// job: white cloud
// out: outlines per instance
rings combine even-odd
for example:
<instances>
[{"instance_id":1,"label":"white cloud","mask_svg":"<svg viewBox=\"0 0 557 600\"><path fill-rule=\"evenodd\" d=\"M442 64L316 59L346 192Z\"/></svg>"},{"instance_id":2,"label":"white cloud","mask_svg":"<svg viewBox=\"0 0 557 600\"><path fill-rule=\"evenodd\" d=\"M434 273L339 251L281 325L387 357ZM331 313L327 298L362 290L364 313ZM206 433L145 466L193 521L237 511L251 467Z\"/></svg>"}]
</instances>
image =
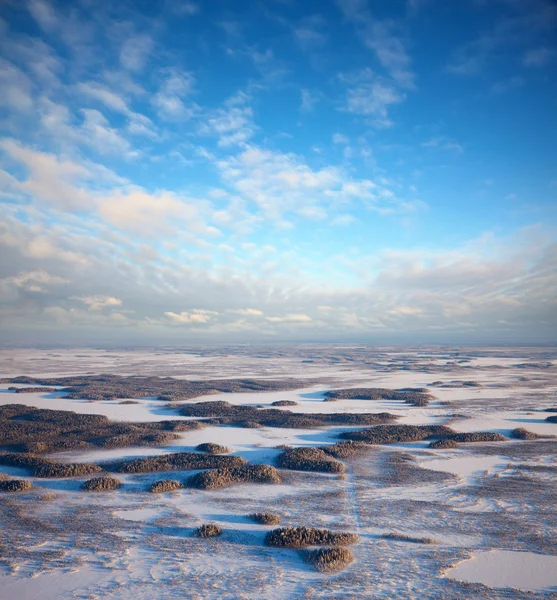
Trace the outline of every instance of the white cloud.
<instances>
[{"instance_id":1,"label":"white cloud","mask_svg":"<svg viewBox=\"0 0 557 600\"><path fill-rule=\"evenodd\" d=\"M90 209L94 202L93 196L87 188L81 187L80 182L93 178L93 173L83 165L68 160L60 159L53 155L34 151L23 146L12 140L3 140L0 144L0 148L13 159L24 165L28 173L24 180L17 180L18 189L22 192L41 202L46 203L63 210L77 210Z\"/></svg>"},{"instance_id":2,"label":"white cloud","mask_svg":"<svg viewBox=\"0 0 557 600\"><path fill-rule=\"evenodd\" d=\"M349 84L346 94L346 100L342 110L364 117L374 117L372 124L383 127L388 127L392 125L388 113L389 107L404 101L405 97L395 86L388 81L377 77L368 67L359 72L342 78Z\"/></svg>"},{"instance_id":3,"label":"white cloud","mask_svg":"<svg viewBox=\"0 0 557 600\"><path fill-rule=\"evenodd\" d=\"M117 192L102 198L99 207L99 214L105 221L120 229L129 231L149 237L165 234L192 233L211 236L220 234L216 228L206 225L199 208L191 199L181 197L172 192L162 191L151 194L138 188L131 191Z\"/></svg>"},{"instance_id":4,"label":"white cloud","mask_svg":"<svg viewBox=\"0 0 557 600\"><path fill-rule=\"evenodd\" d=\"M280 316L266 317L266 320L273 323L308 323L312 321L311 317L305 314L296 313L292 313L284 316Z\"/></svg>"},{"instance_id":5,"label":"white cloud","mask_svg":"<svg viewBox=\"0 0 557 600\"><path fill-rule=\"evenodd\" d=\"M374 52L379 62L398 85L404 88L411 89L415 87L414 81L415 77L411 69L411 61L400 38L393 34L394 23L390 21L383 21L371 14L366 3L362 0L337 0L338 4L346 19L354 23L364 44Z\"/></svg>"},{"instance_id":6,"label":"white cloud","mask_svg":"<svg viewBox=\"0 0 557 600\"><path fill-rule=\"evenodd\" d=\"M185 15L192 16L196 14L200 11L199 5L193 2L186 0L172 0L171 7L174 12L179 15Z\"/></svg>"},{"instance_id":7,"label":"white cloud","mask_svg":"<svg viewBox=\"0 0 557 600\"><path fill-rule=\"evenodd\" d=\"M125 156L129 158L137 156L137 151L134 150L128 140L121 135L117 129L111 127L107 119L100 111L93 109L82 109L81 111L84 117L84 121L81 129L88 144L100 154Z\"/></svg>"},{"instance_id":8,"label":"white cloud","mask_svg":"<svg viewBox=\"0 0 557 600\"><path fill-rule=\"evenodd\" d=\"M190 118L195 114L197 107L192 103L186 104L183 100L191 94L195 81L193 75L189 72L177 69L168 69L163 73L164 77L158 92L152 97L152 102L158 113L161 118L169 120L186 120Z\"/></svg>"},{"instance_id":9,"label":"white cloud","mask_svg":"<svg viewBox=\"0 0 557 600\"><path fill-rule=\"evenodd\" d=\"M120 64L126 69L134 72L138 72L142 70L149 55L153 47L153 41L151 37L147 35L137 35L129 38L122 44L120 55Z\"/></svg>"},{"instance_id":10,"label":"white cloud","mask_svg":"<svg viewBox=\"0 0 557 600\"><path fill-rule=\"evenodd\" d=\"M29 10L33 17L45 31L50 32L54 30L58 27L59 21L55 12L50 3L42 0L29 0L28 6Z\"/></svg>"},{"instance_id":11,"label":"white cloud","mask_svg":"<svg viewBox=\"0 0 557 600\"><path fill-rule=\"evenodd\" d=\"M243 146L255 134L255 126L253 122L253 109L249 106L241 106L233 105L226 108L216 110L209 116L201 128L201 133L213 135L217 136L219 146L226 147L237 145Z\"/></svg>"},{"instance_id":12,"label":"white cloud","mask_svg":"<svg viewBox=\"0 0 557 600\"><path fill-rule=\"evenodd\" d=\"M0 87L3 91L0 95L0 106L23 113L31 111L34 107L34 102L32 96L32 83L28 76L10 62L0 58Z\"/></svg>"},{"instance_id":13,"label":"white cloud","mask_svg":"<svg viewBox=\"0 0 557 600\"><path fill-rule=\"evenodd\" d=\"M76 89L81 93L96 100L112 110L120 113L126 115L130 114L130 110L125 99L107 87L96 82L82 82L76 85Z\"/></svg>"},{"instance_id":14,"label":"white cloud","mask_svg":"<svg viewBox=\"0 0 557 600\"><path fill-rule=\"evenodd\" d=\"M95 295L91 296L74 296L70 297L71 300L75 300L80 302L86 305L91 310L100 310L106 308L120 306L123 304L122 300L117 298L108 296L100 295Z\"/></svg>"},{"instance_id":15,"label":"white cloud","mask_svg":"<svg viewBox=\"0 0 557 600\"><path fill-rule=\"evenodd\" d=\"M534 49L527 51L523 57L522 64L527 67L541 67L545 65L551 59L555 52L549 48L541 47L543 48Z\"/></svg>"},{"instance_id":16,"label":"white cloud","mask_svg":"<svg viewBox=\"0 0 557 600\"><path fill-rule=\"evenodd\" d=\"M237 314L244 316L252 316L256 317L263 316L264 313L260 310L251 308L248 308L244 309L236 309L227 311L232 313Z\"/></svg>"},{"instance_id":17,"label":"white cloud","mask_svg":"<svg viewBox=\"0 0 557 600\"><path fill-rule=\"evenodd\" d=\"M316 104L320 101L320 94L315 93L305 88L301 90L301 110L305 112L311 112Z\"/></svg>"},{"instance_id":18,"label":"white cloud","mask_svg":"<svg viewBox=\"0 0 557 600\"><path fill-rule=\"evenodd\" d=\"M333 134L332 140L334 144L348 144L350 141L348 137L344 135L339 133L334 133L336 134Z\"/></svg>"},{"instance_id":19,"label":"white cloud","mask_svg":"<svg viewBox=\"0 0 557 600\"><path fill-rule=\"evenodd\" d=\"M171 312L165 312L164 314L172 323L181 324L204 324L209 323L214 316L219 314L218 312L199 309L195 309L190 312L183 311L179 313Z\"/></svg>"},{"instance_id":20,"label":"white cloud","mask_svg":"<svg viewBox=\"0 0 557 600\"><path fill-rule=\"evenodd\" d=\"M438 136L421 143L421 147L434 147L443 149L443 150L455 152L457 154L461 154L464 152L464 148L458 143L445 136Z\"/></svg>"}]
</instances>

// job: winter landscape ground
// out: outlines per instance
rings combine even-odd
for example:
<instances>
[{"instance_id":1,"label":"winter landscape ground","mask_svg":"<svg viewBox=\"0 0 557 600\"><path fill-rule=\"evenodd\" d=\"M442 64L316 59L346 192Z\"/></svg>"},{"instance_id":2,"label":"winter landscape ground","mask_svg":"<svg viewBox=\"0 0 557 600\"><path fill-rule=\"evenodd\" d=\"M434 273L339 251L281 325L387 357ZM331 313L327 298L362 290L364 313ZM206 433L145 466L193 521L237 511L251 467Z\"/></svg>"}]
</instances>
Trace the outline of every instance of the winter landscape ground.
<instances>
[{"instance_id":1,"label":"winter landscape ground","mask_svg":"<svg viewBox=\"0 0 557 600\"><path fill-rule=\"evenodd\" d=\"M301 345L297 346L106 350L4 350L0 352L0 538L0 598L36 599L89 598L295 599L372 598L557 598L556 492L557 408L557 350L553 348L385 348ZM86 491L84 482L101 477L116 479L121 485L112 490ZM307 527L350 536L294 530L269 534L281 527ZM71 416L68 411L81 415L104 415L110 419ZM255 464L269 465L263 474L250 466ZM253 518L258 513L270 513L275 516ZM201 446L211 442L225 448Z\"/></svg>"}]
</instances>

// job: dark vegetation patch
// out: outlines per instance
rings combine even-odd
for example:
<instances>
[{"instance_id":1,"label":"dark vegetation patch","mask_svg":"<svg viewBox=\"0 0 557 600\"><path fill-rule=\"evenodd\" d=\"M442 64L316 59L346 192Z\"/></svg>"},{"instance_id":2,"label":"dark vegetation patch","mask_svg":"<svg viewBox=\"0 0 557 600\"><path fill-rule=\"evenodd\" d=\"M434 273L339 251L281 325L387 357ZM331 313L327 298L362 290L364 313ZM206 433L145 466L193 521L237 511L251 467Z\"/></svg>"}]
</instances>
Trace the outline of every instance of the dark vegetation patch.
<instances>
[{"instance_id":1,"label":"dark vegetation patch","mask_svg":"<svg viewBox=\"0 0 557 600\"><path fill-rule=\"evenodd\" d=\"M245 465L234 468L221 468L198 473L189 478L188 485L194 488L209 490L218 489L232 486L236 484L247 483L276 484L281 482L281 478L279 473L273 466L262 464L255 464L253 465Z\"/></svg>"},{"instance_id":2,"label":"dark vegetation patch","mask_svg":"<svg viewBox=\"0 0 557 600\"><path fill-rule=\"evenodd\" d=\"M374 480L382 484L390 487L395 486L418 486L428 484L436 484L449 481L456 481L457 479L455 475L449 473L422 468L411 454L396 452L384 452L380 464L381 468L378 474L374 475Z\"/></svg>"},{"instance_id":3,"label":"dark vegetation patch","mask_svg":"<svg viewBox=\"0 0 557 600\"><path fill-rule=\"evenodd\" d=\"M194 535L202 538L217 537L222 534L222 530L220 526L215 524L203 524L195 530Z\"/></svg>"},{"instance_id":4,"label":"dark vegetation patch","mask_svg":"<svg viewBox=\"0 0 557 600\"><path fill-rule=\"evenodd\" d=\"M233 456L208 455L194 452L182 452L150 457L120 461L105 465L107 469L122 473L142 473L164 471L207 469L228 468L243 466L247 461L241 457Z\"/></svg>"},{"instance_id":5,"label":"dark vegetation patch","mask_svg":"<svg viewBox=\"0 0 557 600\"><path fill-rule=\"evenodd\" d=\"M262 525L278 525L281 520L279 515L273 513L267 512L257 512L259 513L254 513L248 516L250 519L255 522Z\"/></svg>"},{"instance_id":6,"label":"dark vegetation patch","mask_svg":"<svg viewBox=\"0 0 557 600\"><path fill-rule=\"evenodd\" d=\"M460 443L481 442L496 442L505 441L508 439L501 434L494 432L465 432L461 433L454 433L447 436L446 439L453 440Z\"/></svg>"},{"instance_id":7,"label":"dark vegetation patch","mask_svg":"<svg viewBox=\"0 0 557 600\"><path fill-rule=\"evenodd\" d=\"M552 408L548 408L544 409L544 412L550 412L557 413L557 407L550 407Z\"/></svg>"},{"instance_id":8,"label":"dark vegetation patch","mask_svg":"<svg viewBox=\"0 0 557 600\"><path fill-rule=\"evenodd\" d=\"M512 365L513 367L518 368L524 368L545 369L549 369L555 366L551 361L539 361L541 362L520 363Z\"/></svg>"},{"instance_id":9,"label":"dark vegetation patch","mask_svg":"<svg viewBox=\"0 0 557 600\"><path fill-rule=\"evenodd\" d=\"M377 537L384 539L403 542L417 543L422 544L436 544L437 542L434 538L424 537L418 537L406 534L393 532L388 532L390 533L380 535Z\"/></svg>"},{"instance_id":10,"label":"dark vegetation patch","mask_svg":"<svg viewBox=\"0 0 557 600\"><path fill-rule=\"evenodd\" d=\"M557 415L553 415L555 416L550 416L545 419L546 422L555 423L557 423Z\"/></svg>"},{"instance_id":11,"label":"dark vegetation patch","mask_svg":"<svg viewBox=\"0 0 557 600\"><path fill-rule=\"evenodd\" d=\"M338 442L334 444L319 447L324 453L335 458L345 459L354 456L362 454L369 451L370 449L369 445L364 442L353 441L351 440L345 440L347 441Z\"/></svg>"},{"instance_id":12,"label":"dark vegetation patch","mask_svg":"<svg viewBox=\"0 0 557 600\"><path fill-rule=\"evenodd\" d=\"M9 387L8 390L17 393L51 393L59 391L57 388L39 387L25 387L21 388L13 387Z\"/></svg>"},{"instance_id":13,"label":"dark vegetation patch","mask_svg":"<svg viewBox=\"0 0 557 600\"><path fill-rule=\"evenodd\" d=\"M214 443L209 442L207 443L202 443L197 446L196 450L210 454L214 455L221 454L226 454L230 452L230 449L222 445Z\"/></svg>"},{"instance_id":14,"label":"dark vegetation patch","mask_svg":"<svg viewBox=\"0 0 557 600\"><path fill-rule=\"evenodd\" d=\"M105 415L80 414L69 411L32 408L17 404L10 404L0 407L0 445L17 451L41 454L49 452L99 447L104 448L113 448L135 446L154 446L169 443L179 437L175 432L201 428L201 424L195 421L164 421L148 423L123 423L110 421Z\"/></svg>"},{"instance_id":15,"label":"dark vegetation patch","mask_svg":"<svg viewBox=\"0 0 557 600\"><path fill-rule=\"evenodd\" d=\"M83 483L82 488L84 491L97 492L108 491L112 491L116 490L120 488L122 484L118 479L111 477L98 477L89 480Z\"/></svg>"},{"instance_id":16,"label":"dark vegetation patch","mask_svg":"<svg viewBox=\"0 0 557 600\"><path fill-rule=\"evenodd\" d=\"M316 569L321 572L333 572L341 570L353 562L354 558L353 554L349 549L342 547L337 547L333 548L321 548L307 551L305 554L305 561L315 566Z\"/></svg>"},{"instance_id":17,"label":"dark vegetation patch","mask_svg":"<svg viewBox=\"0 0 557 600\"><path fill-rule=\"evenodd\" d=\"M382 388L351 388L347 389L330 390L325 393L325 401L341 399L383 400L398 400L414 406L427 406L432 397L427 388L405 388L397 390Z\"/></svg>"},{"instance_id":18,"label":"dark vegetation patch","mask_svg":"<svg viewBox=\"0 0 557 600\"><path fill-rule=\"evenodd\" d=\"M150 488L150 492L155 493L163 493L172 491L183 488L182 482L175 480L157 480L151 484Z\"/></svg>"},{"instance_id":19,"label":"dark vegetation patch","mask_svg":"<svg viewBox=\"0 0 557 600\"><path fill-rule=\"evenodd\" d=\"M350 440L365 442L369 444L388 444L418 441L436 437L446 436L454 433L454 430L446 426L440 425L379 425L369 429L341 433L339 437Z\"/></svg>"},{"instance_id":20,"label":"dark vegetation patch","mask_svg":"<svg viewBox=\"0 0 557 600\"><path fill-rule=\"evenodd\" d=\"M102 471L101 467L95 464L89 463L61 463L51 459L40 457L30 453L14 453L4 452L0 454L0 465L29 469L32 476L42 478L64 478L88 475Z\"/></svg>"},{"instance_id":21,"label":"dark vegetation patch","mask_svg":"<svg viewBox=\"0 0 557 600\"><path fill-rule=\"evenodd\" d=\"M366 413L361 414L345 413L317 414L294 413L290 411L277 409L259 409L252 406L236 405L223 401L208 401L193 404L189 404L181 407L180 411L183 416L209 418L215 419L221 424L232 424L243 427L258 427L262 426L286 428L307 428L337 425L371 425L393 421L397 416L386 412L374 414Z\"/></svg>"},{"instance_id":22,"label":"dark vegetation patch","mask_svg":"<svg viewBox=\"0 0 557 600\"><path fill-rule=\"evenodd\" d=\"M334 532L326 529L322 529L303 527L283 527L271 531L267 533L264 540L266 545L274 547L299 548L322 545L335 546L347 546L355 543L359 540L359 536L355 534L342 532Z\"/></svg>"},{"instance_id":23,"label":"dark vegetation patch","mask_svg":"<svg viewBox=\"0 0 557 600\"><path fill-rule=\"evenodd\" d=\"M290 406L294 406L298 405L298 403L294 401L290 400L280 400L271 403L271 406L278 407Z\"/></svg>"},{"instance_id":24,"label":"dark vegetation patch","mask_svg":"<svg viewBox=\"0 0 557 600\"><path fill-rule=\"evenodd\" d=\"M250 379L189 381L167 377L157 377L123 376L102 374L89 376L75 376L55 378L36 378L24 376L1 380L0 383L12 383L38 385L63 386L61 391L68 392L68 398L102 400L109 400L130 398L161 397L165 400L172 401L187 400L199 396L217 393L259 392L289 390L299 388L308 383L302 384L294 380L258 380Z\"/></svg>"},{"instance_id":25,"label":"dark vegetation patch","mask_svg":"<svg viewBox=\"0 0 557 600\"><path fill-rule=\"evenodd\" d=\"M12 493L23 492L30 490L33 487L30 481L19 479L0 479L0 492L8 492Z\"/></svg>"},{"instance_id":26,"label":"dark vegetation patch","mask_svg":"<svg viewBox=\"0 0 557 600\"><path fill-rule=\"evenodd\" d=\"M429 448L436 449L453 449L459 447L457 440L444 438L430 442Z\"/></svg>"},{"instance_id":27,"label":"dark vegetation patch","mask_svg":"<svg viewBox=\"0 0 557 600\"><path fill-rule=\"evenodd\" d=\"M529 431L524 428L516 428L511 431L510 436L511 438L525 440L533 440L545 437Z\"/></svg>"},{"instance_id":28,"label":"dark vegetation patch","mask_svg":"<svg viewBox=\"0 0 557 600\"><path fill-rule=\"evenodd\" d=\"M480 383L473 381L468 381L455 380L447 382L439 381L435 381L428 385L434 387L446 388L450 388L483 387Z\"/></svg>"},{"instance_id":29,"label":"dark vegetation patch","mask_svg":"<svg viewBox=\"0 0 557 600\"><path fill-rule=\"evenodd\" d=\"M322 449L310 447L299 447L285 450L277 457L277 465L279 468L303 471L314 471L332 473L341 473L345 470L343 464L327 454Z\"/></svg>"}]
</instances>

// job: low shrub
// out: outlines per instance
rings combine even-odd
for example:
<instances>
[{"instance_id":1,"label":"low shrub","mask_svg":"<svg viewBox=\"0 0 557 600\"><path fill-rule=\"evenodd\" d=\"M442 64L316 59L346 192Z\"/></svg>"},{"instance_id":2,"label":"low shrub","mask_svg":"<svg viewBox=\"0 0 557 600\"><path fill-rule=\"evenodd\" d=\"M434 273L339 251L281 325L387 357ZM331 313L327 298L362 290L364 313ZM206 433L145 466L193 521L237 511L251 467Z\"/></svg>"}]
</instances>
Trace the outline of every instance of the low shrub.
<instances>
[{"instance_id":1,"label":"low shrub","mask_svg":"<svg viewBox=\"0 0 557 600\"><path fill-rule=\"evenodd\" d=\"M555 416L550 416L545 419L546 422L555 423L557 423L557 415L553 415Z\"/></svg>"},{"instance_id":2,"label":"low shrub","mask_svg":"<svg viewBox=\"0 0 557 600\"><path fill-rule=\"evenodd\" d=\"M325 529L310 528L301 526L303 527L286 527L274 529L266 534L264 541L267 546L293 548L300 548L320 545L341 546L345 546L353 544L359 540L359 536L351 533L335 532Z\"/></svg>"},{"instance_id":3,"label":"low shrub","mask_svg":"<svg viewBox=\"0 0 557 600\"><path fill-rule=\"evenodd\" d=\"M279 516L275 514L267 512L262 512L258 513L254 513L249 516L250 519L262 525L278 525L281 520Z\"/></svg>"},{"instance_id":4,"label":"low shrub","mask_svg":"<svg viewBox=\"0 0 557 600\"><path fill-rule=\"evenodd\" d=\"M194 452L182 452L169 454L153 457L149 457L118 462L110 465L110 469L122 473L138 473L183 470L212 469L238 467L244 465L247 461L240 457L232 456L207 455Z\"/></svg>"},{"instance_id":5,"label":"low shrub","mask_svg":"<svg viewBox=\"0 0 557 600\"><path fill-rule=\"evenodd\" d=\"M363 442L348 440L345 441L339 442L331 445L319 447L324 453L335 458L345 459L365 452L370 450L369 445Z\"/></svg>"},{"instance_id":6,"label":"low shrub","mask_svg":"<svg viewBox=\"0 0 557 600\"><path fill-rule=\"evenodd\" d=\"M284 469L304 471L312 471L332 473L340 473L344 472L344 465L327 454L322 449L310 447L300 447L298 448L291 448L283 451L277 458L277 466Z\"/></svg>"},{"instance_id":7,"label":"low shrub","mask_svg":"<svg viewBox=\"0 0 557 600\"><path fill-rule=\"evenodd\" d=\"M463 433L456 433L446 436L446 439L453 440L457 442L463 443L480 442L495 442L504 441L508 438L498 433L492 432L465 432Z\"/></svg>"},{"instance_id":8,"label":"low shrub","mask_svg":"<svg viewBox=\"0 0 557 600\"><path fill-rule=\"evenodd\" d=\"M137 446L147 446L167 444L178 437L173 431L177 430L177 421L166 421L143 423L126 423L110 421L105 415L81 414L62 410L40 409L14 404L0 406L0 447L21 452L45 453L99 447L109 448ZM202 427L199 423L189 420L185 426L188 430Z\"/></svg>"},{"instance_id":9,"label":"low shrub","mask_svg":"<svg viewBox=\"0 0 557 600\"><path fill-rule=\"evenodd\" d=\"M118 479L111 477L98 477L89 480L83 483L82 488L84 491L97 492L108 491L112 491L116 490L121 487L121 483Z\"/></svg>"},{"instance_id":10,"label":"low shrub","mask_svg":"<svg viewBox=\"0 0 557 600\"><path fill-rule=\"evenodd\" d=\"M31 453L12 453L6 452L0 454L0 464L10 466L29 469L32 476L43 478L63 478L87 475L103 471L97 464L88 463L60 463L53 460L39 457Z\"/></svg>"},{"instance_id":11,"label":"low shrub","mask_svg":"<svg viewBox=\"0 0 557 600\"><path fill-rule=\"evenodd\" d=\"M222 531L221 527L215 524L203 524L195 530L194 535L202 538L217 537L221 535Z\"/></svg>"},{"instance_id":12,"label":"low shrub","mask_svg":"<svg viewBox=\"0 0 557 600\"><path fill-rule=\"evenodd\" d=\"M8 389L17 393L53 393L58 391L57 388L39 387L28 387L20 388L10 387Z\"/></svg>"},{"instance_id":13,"label":"low shrub","mask_svg":"<svg viewBox=\"0 0 557 600\"><path fill-rule=\"evenodd\" d=\"M150 488L150 492L155 493L163 493L173 491L179 489L183 487L182 483L176 480L157 480L151 484Z\"/></svg>"},{"instance_id":14,"label":"low shrub","mask_svg":"<svg viewBox=\"0 0 557 600\"><path fill-rule=\"evenodd\" d=\"M234 468L224 468L201 472L196 474L189 478L188 483L190 486L198 489L211 490L223 488L243 483L255 483L274 484L282 482L279 472L273 466L262 464L256 464L254 465L246 465Z\"/></svg>"},{"instance_id":15,"label":"low shrub","mask_svg":"<svg viewBox=\"0 0 557 600\"><path fill-rule=\"evenodd\" d=\"M399 400L413 406L428 406L429 402L432 398L431 394L427 388L406 388L395 390L383 388L349 388L345 389L331 390L325 393L324 401L330 401L340 399L382 400Z\"/></svg>"},{"instance_id":16,"label":"low shrub","mask_svg":"<svg viewBox=\"0 0 557 600\"><path fill-rule=\"evenodd\" d=\"M0 482L0 492L8 492L12 493L23 492L30 490L33 487L30 481L25 480L17 479L2 479Z\"/></svg>"},{"instance_id":17,"label":"low shrub","mask_svg":"<svg viewBox=\"0 0 557 600\"><path fill-rule=\"evenodd\" d=\"M394 420L399 417L390 413L314 413L310 414L293 412L276 408L260 409L254 406L233 404L223 401L206 401L185 405L180 408L180 413L184 416L217 419L218 423L243 427L259 427L264 426L280 428L311 428L336 425L373 425Z\"/></svg>"},{"instance_id":18,"label":"low shrub","mask_svg":"<svg viewBox=\"0 0 557 600\"><path fill-rule=\"evenodd\" d=\"M332 548L323 548L306 551L305 558L307 562L315 566L316 569L321 572L332 572L341 570L353 562L354 558L353 554L349 549L342 547L336 547Z\"/></svg>"},{"instance_id":19,"label":"low shrub","mask_svg":"<svg viewBox=\"0 0 557 600\"><path fill-rule=\"evenodd\" d=\"M544 412L548 412L557 413L557 407L552 407L544 409Z\"/></svg>"},{"instance_id":20,"label":"low shrub","mask_svg":"<svg viewBox=\"0 0 557 600\"><path fill-rule=\"evenodd\" d=\"M270 405L276 407L291 406L297 406L298 404L297 402L290 400L281 400L270 403L272 404Z\"/></svg>"},{"instance_id":21,"label":"low shrub","mask_svg":"<svg viewBox=\"0 0 557 600\"><path fill-rule=\"evenodd\" d=\"M231 451L225 446L214 443L208 442L210 443L202 443L197 446L196 450L210 454L215 455L222 454L226 454Z\"/></svg>"},{"instance_id":22,"label":"low shrub","mask_svg":"<svg viewBox=\"0 0 557 600\"><path fill-rule=\"evenodd\" d=\"M429 444L429 448L436 449L451 449L458 448L458 442L453 439L449 439L444 438L434 441Z\"/></svg>"},{"instance_id":23,"label":"low shrub","mask_svg":"<svg viewBox=\"0 0 557 600\"><path fill-rule=\"evenodd\" d=\"M424 537L420 537L412 536L407 534L391 532L390 533L384 534L378 536L379 538L391 540L395 541L415 543L426 544L435 544L438 542L434 538Z\"/></svg>"},{"instance_id":24,"label":"low shrub","mask_svg":"<svg viewBox=\"0 0 557 600\"><path fill-rule=\"evenodd\" d=\"M454 433L454 430L446 426L440 425L378 425L373 428L349 432L340 433L340 438L356 441L361 441L370 444L387 444L418 441L430 438L449 435Z\"/></svg>"},{"instance_id":25,"label":"low shrub","mask_svg":"<svg viewBox=\"0 0 557 600\"><path fill-rule=\"evenodd\" d=\"M524 428L516 428L511 431L510 436L511 438L523 440L534 440L542 437L537 434L529 431Z\"/></svg>"}]
</instances>

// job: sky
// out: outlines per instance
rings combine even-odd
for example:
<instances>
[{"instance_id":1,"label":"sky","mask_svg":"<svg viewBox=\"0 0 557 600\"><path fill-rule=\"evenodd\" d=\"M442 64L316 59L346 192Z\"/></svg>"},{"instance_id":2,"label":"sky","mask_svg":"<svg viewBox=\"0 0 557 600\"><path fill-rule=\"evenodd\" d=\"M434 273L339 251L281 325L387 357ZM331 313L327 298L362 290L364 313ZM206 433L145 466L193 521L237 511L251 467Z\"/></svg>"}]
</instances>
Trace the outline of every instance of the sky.
<instances>
[{"instance_id":1,"label":"sky","mask_svg":"<svg viewBox=\"0 0 557 600\"><path fill-rule=\"evenodd\" d=\"M279 342L438 343L552 343L557 338L557 5L551 0L242 0L121 0L3 0L0 7L0 313L3 344L150 344Z\"/></svg>"}]
</instances>

